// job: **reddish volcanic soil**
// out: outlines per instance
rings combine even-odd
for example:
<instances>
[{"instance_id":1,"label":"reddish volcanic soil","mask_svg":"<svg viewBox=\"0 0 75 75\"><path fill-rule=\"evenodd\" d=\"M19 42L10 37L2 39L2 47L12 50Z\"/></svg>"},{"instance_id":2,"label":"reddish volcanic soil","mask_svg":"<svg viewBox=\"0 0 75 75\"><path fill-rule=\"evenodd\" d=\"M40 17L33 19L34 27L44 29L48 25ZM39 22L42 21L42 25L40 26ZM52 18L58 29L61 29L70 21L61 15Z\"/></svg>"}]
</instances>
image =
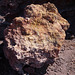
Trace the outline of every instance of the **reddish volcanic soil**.
<instances>
[{"instance_id":1,"label":"reddish volcanic soil","mask_svg":"<svg viewBox=\"0 0 75 75\"><path fill-rule=\"evenodd\" d=\"M44 75L51 75L49 74L54 75L75 75L75 39L71 40L65 40L64 45L63 45L59 54L59 56L56 60L56 61L52 66L48 66L47 71L48 72Z\"/></svg>"}]
</instances>

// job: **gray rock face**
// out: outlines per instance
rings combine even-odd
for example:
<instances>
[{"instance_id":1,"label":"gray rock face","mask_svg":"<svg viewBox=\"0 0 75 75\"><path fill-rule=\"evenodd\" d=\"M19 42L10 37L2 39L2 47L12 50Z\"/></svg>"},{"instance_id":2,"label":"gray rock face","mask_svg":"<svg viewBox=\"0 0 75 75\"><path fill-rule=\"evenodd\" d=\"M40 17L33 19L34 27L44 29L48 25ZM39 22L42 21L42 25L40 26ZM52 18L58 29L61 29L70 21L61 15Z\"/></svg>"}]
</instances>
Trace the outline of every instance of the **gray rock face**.
<instances>
[{"instance_id":1,"label":"gray rock face","mask_svg":"<svg viewBox=\"0 0 75 75\"><path fill-rule=\"evenodd\" d=\"M12 66L12 68L20 72L22 72L23 71L23 67L26 65L28 65L35 68L41 68L44 64L45 63L49 63L50 59L50 58L54 58L58 56L58 53L60 49L65 38L65 30L67 30L69 26L69 23L63 18L61 16L58 12L57 8L53 5L55 4L47 3L46 4L40 5L33 5L35 4L28 5L25 9L25 13L24 11L25 18L21 17L16 17L13 21L13 22L9 27L5 29L4 33L5 37L5 42L4 51L5 55L9 61L11 66Z\"/></svg>"}]
</instances>

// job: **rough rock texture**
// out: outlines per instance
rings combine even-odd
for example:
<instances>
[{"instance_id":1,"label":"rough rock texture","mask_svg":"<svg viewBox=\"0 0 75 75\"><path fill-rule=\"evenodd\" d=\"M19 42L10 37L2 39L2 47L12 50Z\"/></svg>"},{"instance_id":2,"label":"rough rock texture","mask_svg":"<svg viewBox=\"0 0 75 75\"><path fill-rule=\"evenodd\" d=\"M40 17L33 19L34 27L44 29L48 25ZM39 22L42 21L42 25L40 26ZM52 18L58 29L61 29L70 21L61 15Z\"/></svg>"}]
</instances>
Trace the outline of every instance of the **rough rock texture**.
<instances>
[{"instance_id":1,"label":"rough rock texture","mask_svg":"<svg viewBox=\"0 0 75 75\"><path fill-rule=\"evenodd\" d=\"M17 16L23 16L23 13L22 15L24 7L31 4L41 4L45 3L50 2L54 3L59 10L60 8L60 12L64 11L68 11L66 9L67 7L69 11L69 9L73 10L74 9L75 11L75 0L60 0L62 1L58 0L0 0L0 15L5 16L6 21L11 22L13 21L11 20ZM20 13L20 11L21 11L21 12Z\"/></svg>"},{"instance_id":2,"label":"rough rock texture","mask_svg":"<svg viewBox=\"0 0 75 75\"><path fill-rule=\"evenodd\" d=\"M40 23L41 22L43 22L47 20L49 21L47 22L53 23L51 24L56 23L57 23L57 22L61 25L64 30L67 30L69 27L69 23L67 22L68 21L61 17L61 16L58 12L58 11L54 4L50 3L46 4L43 4L41 7L40 5L36 5L36 6L32 4L31 6L27 6L25 9L25 17L37 17L37 18L41 19L42 18L42 21L40 19ZM40 9L40 10L39 11L39 9ZM39 21L38 19L37 20Z\"/></svg>"},{"instance_id":3,"label":"rough rock texture","mask_svg":"<svg viewBox=\"0 0 75 75\"><path fill-rule=\"evenodd\" d=\"M35 68L39 68L43 66L45 62L46 63L50 63L49 62L51 58L56 58L54 57L58 56L58 53L60 49L65 38L65 30L67 30L69 26L69 25L68 21L61 17L61 16L58 12L57 8L53 5L55 4L47 3L46 4L40 5L37 4L37 5L32 4L27 6L25 9L24 16L25 14L25 18L21 17L16 17L13 21L13 22L9 27L5 29L4 33L5 37L5 42L4 51L5 55L9 60L11 66L16 70L21 72L23 71L23 67L26 65L28 65Z\"/></svg>"},{"instance_id":4,"label":"rough rock texture","mask_svg":"<svg viewBox=\"0 0 75 75\"><path fill-rule=\"evenodd\" d=\"M38 70L37 73L35 75L75 75L75 39L72 39L72 40L65 40L64 44L63 45L60 51L59 51L59 57L56 60L53 65L50 65L50 63L46 69L46 72L44 73L45 70L44 70L45 67L44 67ZM34 75L34 74L33 75Z\"/></svg>"},{"instance_id":5,"label":"rough rock texture","mask_svg":"<svg viewBox=\"0 0 75 75\"><path fill-rule=\"evenodd\" d=\"M55 61L53 65L50 65L50 64L47 66L44 65L42 68L38 69L34 69L34 70L36 74L33 73L28 75L75 75L75 38L71 40L65 40L65 42L64 42L62 47L60 51L59 52L59 56L57 60ZM0 75L20 75L12 69L9 64L8 60L6 60L6 59L2 57L0 60ZM28 74L30 72L32 72L32 69L29 70L27 69ZM0 51L1 49L2 45L1 47L0 45ZM0 55L1 57L1 53Z\"/></svg>"}]
</instances>

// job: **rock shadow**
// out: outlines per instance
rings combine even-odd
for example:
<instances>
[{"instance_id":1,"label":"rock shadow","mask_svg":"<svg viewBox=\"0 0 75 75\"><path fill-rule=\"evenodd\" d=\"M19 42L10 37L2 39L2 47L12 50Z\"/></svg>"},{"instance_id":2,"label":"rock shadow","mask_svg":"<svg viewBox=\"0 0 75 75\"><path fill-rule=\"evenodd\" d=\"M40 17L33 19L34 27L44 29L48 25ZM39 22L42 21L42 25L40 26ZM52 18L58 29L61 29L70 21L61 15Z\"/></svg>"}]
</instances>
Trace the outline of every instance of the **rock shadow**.
<instances>
[{"instance_id":1,"label":"rock shadow","mask_svg":"<svg viewBox=\"0 0 75 75\"><path fill-rule=\"evenodd\" d=\"M71 40L75 38L75 9L72 9L75 8L75 5L74 7L69 10L64 10L64 12L60 13L66 20L67 18L67 20L70 24L70 26L68 30L66 32L66 40Z\"/></svg>"},{"instance_id":2,"label":"rock shadow","mask_svg":"<svg viewBox=\"0 0 75 75\"><path fill-rule=\"evenodd\" d=\"M53 65L54 61L55 62L53 58L50 58L50 59L49 63L44 63L44 66L40 68L35 68L28 66L30 65L25 65L23 68L23 70L26 74L31 75L42 75L46 74L46 71L49 65Z\"/></svg>"}]
</instances>

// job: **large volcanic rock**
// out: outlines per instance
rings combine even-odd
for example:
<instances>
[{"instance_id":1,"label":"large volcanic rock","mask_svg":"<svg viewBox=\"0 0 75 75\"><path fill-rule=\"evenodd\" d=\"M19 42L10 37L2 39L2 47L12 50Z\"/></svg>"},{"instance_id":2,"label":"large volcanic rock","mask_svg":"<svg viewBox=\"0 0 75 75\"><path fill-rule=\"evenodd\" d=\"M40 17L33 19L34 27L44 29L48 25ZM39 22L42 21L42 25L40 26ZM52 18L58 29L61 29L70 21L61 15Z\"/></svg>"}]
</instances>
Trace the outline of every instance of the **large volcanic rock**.
<instances>
[{"instance_id":1,"label":"large volcanic rock","mask_svg":"<svg viewBox=\"0 0 75 75\"><path fill-rule=\"evenodd\" d=\"M5 37L5 42L4 51L5 55L9 61L11 66L16 70L22 72L24 66L27 65L28 65L35 68L41 68L44 64L45 63L49 62L51 58L56 58L54 57L58 56L58 53L60 49L65 38L65 30L67 30L69 26L69 25L68 21L63 18L62 17L58 12L58 11L54 4L49 3L45 3L47 4L39 5L38 4L36 5L32 4L27 6L25 9L24 16L25 14L25 18L21 17L16 17L13 21L13 22L9 27L5 29L4 33Z\"/></svg>"}]
</instances>

